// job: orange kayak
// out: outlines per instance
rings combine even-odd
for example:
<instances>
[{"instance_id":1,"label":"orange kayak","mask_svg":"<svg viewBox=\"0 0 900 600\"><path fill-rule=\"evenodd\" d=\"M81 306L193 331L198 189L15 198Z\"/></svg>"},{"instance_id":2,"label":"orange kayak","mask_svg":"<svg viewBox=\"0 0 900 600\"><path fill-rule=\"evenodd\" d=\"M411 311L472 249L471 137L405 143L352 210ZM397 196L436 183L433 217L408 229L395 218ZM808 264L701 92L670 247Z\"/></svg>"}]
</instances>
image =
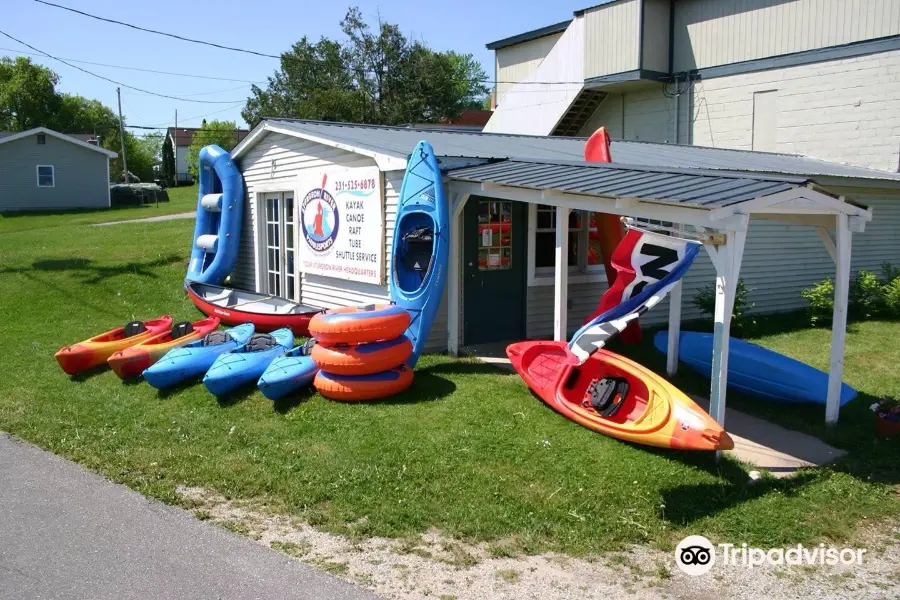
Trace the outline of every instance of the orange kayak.
<instances>
[{"instance_id":1,"label":"orange kayak","mask_svg":"<svg viewBox=\"0 0 900 600\"><path fill-rule=\"evenodd\" d=\"M55 355L56 360L67 374L73 375L106 363L108 358L115 353L145 341L169 329L172 325L173 320L171 316L165 315L158 318L145 321L133 321L125 325L95 336L81 342L61 348Z\"/></svg>"},{"instance_id":2,"label":"orange kayak","mask_svg":"<svg viewBox=\"0 0 900 600\"><path fill-rule=\"evenodd\" d=\"M125 379L137 377L148 367L160 359L171 349L182 346L202 338L218 327L220 321L216 316L192 322L181 322L174 325L168 330L158 334L138 344L113 354L107 361L110 366L120 378Z\"/></svg>"},{"instance_id":3,"label":"orange kayak","mask_svg":"<svg viewBox=\"0 0 900 600\"><path fill-rule=\"evenodd\" d=\"M506 351L515 369L541 399L560 414L589 429L630 442L665 448L693 450L727 450L733 448L733 441L720 425L685 394L654 372L624 357L602 349L596 352L582 365L574 366L566 363L566 342L521 342L509 346Z\"/></svg>"}]
</instances>

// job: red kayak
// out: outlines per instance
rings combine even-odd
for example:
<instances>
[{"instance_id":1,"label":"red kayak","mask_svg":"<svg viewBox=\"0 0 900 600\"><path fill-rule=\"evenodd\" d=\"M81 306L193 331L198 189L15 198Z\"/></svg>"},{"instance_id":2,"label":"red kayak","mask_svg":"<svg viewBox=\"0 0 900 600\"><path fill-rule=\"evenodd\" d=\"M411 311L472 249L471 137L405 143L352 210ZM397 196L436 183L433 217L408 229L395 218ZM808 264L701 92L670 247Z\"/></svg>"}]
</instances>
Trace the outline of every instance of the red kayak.
<instances>
[{"instance_id":1,"label":"red kayak","mask_svg":"<svg viewBox=\"0 0 900 600\"><path fill-rule=\"evenodd\" d=\"M186 292L197 308L206 315L218 317L223 324L234 326L246 323L253 323L257 332L271 332L281 328L290 328L296 336L309 336L309 322L313 316L323 310L298 304L282 298L240 290L195 282L186 282Z\"/></svg>"},{"instance_id":2,"label":"red kayak","mask_svg":"<svg viewBox=\"0 0 900 600\"><path fill-rule=\"evenodd\" d=\"M506 351L515 369L535 393L554 410L582 426L622 440L659 447L692 450L725 450L733 448L733 442L721 426L686 395L656 373L624 357L602 349L592 354L584 364L574 366L566 363L567 351L565 342L539 342L512 343Z\"/></svg>"}]
</instances>

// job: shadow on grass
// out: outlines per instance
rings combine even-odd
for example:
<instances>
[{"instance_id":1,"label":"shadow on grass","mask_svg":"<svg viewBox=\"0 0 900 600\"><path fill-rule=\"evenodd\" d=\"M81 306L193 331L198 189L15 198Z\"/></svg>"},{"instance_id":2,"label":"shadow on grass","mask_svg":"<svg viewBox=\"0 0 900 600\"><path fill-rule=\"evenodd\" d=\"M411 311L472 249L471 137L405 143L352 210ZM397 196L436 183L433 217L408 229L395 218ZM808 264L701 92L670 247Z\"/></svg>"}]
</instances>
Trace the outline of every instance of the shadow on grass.
<instances>
[{"instance_id":1,"label":"shadow on grass","mask_svg":"<svg viewBox=\"0 0 900 600\"><path fill-rule=\"evenodd\" d=\"M114 276L131 274L153 279L159 278L157 274L152 271L154 268L171 265L185 260L181 255L169 254L153 260L140 262L136 261L109 266L95 265L92 260L87 258L44 259L33 262L31 266L34 270L53 272L72 271L81 279L81 283L88 284L96 284Z\"/></svg>"},{"instance_id":2,"label":"shadow on grass","mask_svg":"<svg viewBox=\"0 0 900 600\"><path fill-rule=\"evenodd\" d=\"M452 394L456 389L456 384L445 378L431 373L429 368L416 372L411 387L403 392L387 398L373 400L370 402L384 405L417 404L440 400Z\"/></svg>"},{"instance_id":3,"label":"shadow on grass","mask_svg":"<svg viewBox=\"0 0 900 600\"><path fill-rule=\"evenodd\" d=\"M257 389L255 383L243 385L236 389L226 394L219 396L215 396L216 400L220 407L225 408L233 406L244 400L253 394Z\"/></svg>"},{"instance_id":4,"label":"shadow on grass","mask_svg":"<svg viewBox=\"0 0 900 600\"><path fill-rule=\"evenodd\" d=\"M190 377L179 382L174 385L157 389L157 397L161 400L163 400L180 393L186 389L201 385L202 375L198 376Z\"/></svg>"},{"instance_id":5,"label":"shadow on grass","mask_svg":"<svg viewBox=\"0 0 900 600\"><path fill-rule=\"evenodd\" d=\"M70 381L77 383L81 383L93 378L94 377L110 370L109 366L105 364L101 364L86 370L70 376Z\"/></svg>"},{"instance_id":6,"label":"shadow on grass","mask_svg":"<svg viewBox=\"0 0 900 600\"><path fill-rule=\"evenodd\" d=\"M315 395L315 391L311 384L285 397L273 401L273 409L278 413L283 415L288 413L301 404L307 401Z\"/></svg>"}]
</instances>

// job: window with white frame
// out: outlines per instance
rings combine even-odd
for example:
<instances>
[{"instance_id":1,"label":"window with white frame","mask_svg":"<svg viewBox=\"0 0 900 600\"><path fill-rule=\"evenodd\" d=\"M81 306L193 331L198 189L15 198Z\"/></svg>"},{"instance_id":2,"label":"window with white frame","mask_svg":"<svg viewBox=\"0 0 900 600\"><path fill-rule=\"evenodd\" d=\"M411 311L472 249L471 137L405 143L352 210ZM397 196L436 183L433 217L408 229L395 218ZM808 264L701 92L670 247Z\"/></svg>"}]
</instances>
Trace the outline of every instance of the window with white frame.
<instances>
[{"instance_id":1,"label":"window with white frame","mask_svg":"<svg viewBox=\"0 0 900 600\"><path fill-rule=\"evenodd\" d=\"M37 165L37 187L55 187L55 177L54 166L50 165Z\"/></svg>"},{"instance_id":2,"label":"window with white frame","mask_svg":"<svg viewBox=\"0 0 900 600\"><path fill-rule=\"evenodd\" d=\"M599 213L589 213L585 211L573 210L569 212L568 224L569 228L568 245L568 263L570 272L579 273L591 273L603 268L598 227ZM534 210L535 225L534 254L534 276L552 276L555 266L555 256L556 208L551 206L537 205Z\"/></svg>"}]
</instances>

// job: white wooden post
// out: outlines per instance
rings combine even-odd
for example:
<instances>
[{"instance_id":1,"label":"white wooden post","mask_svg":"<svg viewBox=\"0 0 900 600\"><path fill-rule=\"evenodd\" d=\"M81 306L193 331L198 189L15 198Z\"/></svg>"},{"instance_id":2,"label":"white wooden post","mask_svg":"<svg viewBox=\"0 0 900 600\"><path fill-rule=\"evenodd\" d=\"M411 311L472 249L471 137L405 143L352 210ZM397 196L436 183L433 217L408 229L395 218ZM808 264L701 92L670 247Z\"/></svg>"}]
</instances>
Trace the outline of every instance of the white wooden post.
<instances>
[{"instance_id":1,"label":"white wooden post","mask_svg":"<svg viewBox=\"0 0 900 600\"><path fill-rule=\"evenodd\" d=\"M729 344L731 318L746 236L746 229L739 231L729 231L726 235L726 245L719 248L716 254L710 253L717 270L716 287L716 296L714 318L714 343L712 361L710 405L710 415L724 428L725 414Z\"/></svg>"},{"instance_id":2,"label":"white wooden post","mask_svg":"<svg viewBox=\"0 0 900 600\"><path fill-rule=\"evenodd\" d=\"M469 194L455 194L451 196L449 236L449 248L447 282L448 314L448 336L447 351L452 356L457 356L459 352L459 326L461 290L460 263L463 250L462 245L462 211L468 199Z\"/></svg>"},{"instance_id":3,"label":"white wooden post","mask_svg":"<svg viewBox=\"0 0 900 600\"><path fill-rule=\"evenodd\" d=\"M836 425L839 416L844 357L851 258L852 235L849 225L849 217L845 214L837 214L835 254L836 263L835 290L829 374L826 404L825 422L829 425Z\"/></svg>"},{"instance_id":4,"label":"white wooden post","mask_svg":"<svg viewBox=\"0 0 900 600\"><path fill-rule=\"evenodd\" d=\"M677 374L680 343L680 331L682 311L682 282L679 280L669 292L669 319L666 372L669 376L673 376Z\"/></svg>"},{"instance_id":5,"label":"white wooden post","mask_svg":"<svg viewBox=\"0 0 900 600\"><path fill-rule=\"evenodd\" d=\"M567 313L568 271L568 224L570 208L556 207L556 228L555 269L554 312L554 341L567 341Z\"/></svg>"}]
</instances>

